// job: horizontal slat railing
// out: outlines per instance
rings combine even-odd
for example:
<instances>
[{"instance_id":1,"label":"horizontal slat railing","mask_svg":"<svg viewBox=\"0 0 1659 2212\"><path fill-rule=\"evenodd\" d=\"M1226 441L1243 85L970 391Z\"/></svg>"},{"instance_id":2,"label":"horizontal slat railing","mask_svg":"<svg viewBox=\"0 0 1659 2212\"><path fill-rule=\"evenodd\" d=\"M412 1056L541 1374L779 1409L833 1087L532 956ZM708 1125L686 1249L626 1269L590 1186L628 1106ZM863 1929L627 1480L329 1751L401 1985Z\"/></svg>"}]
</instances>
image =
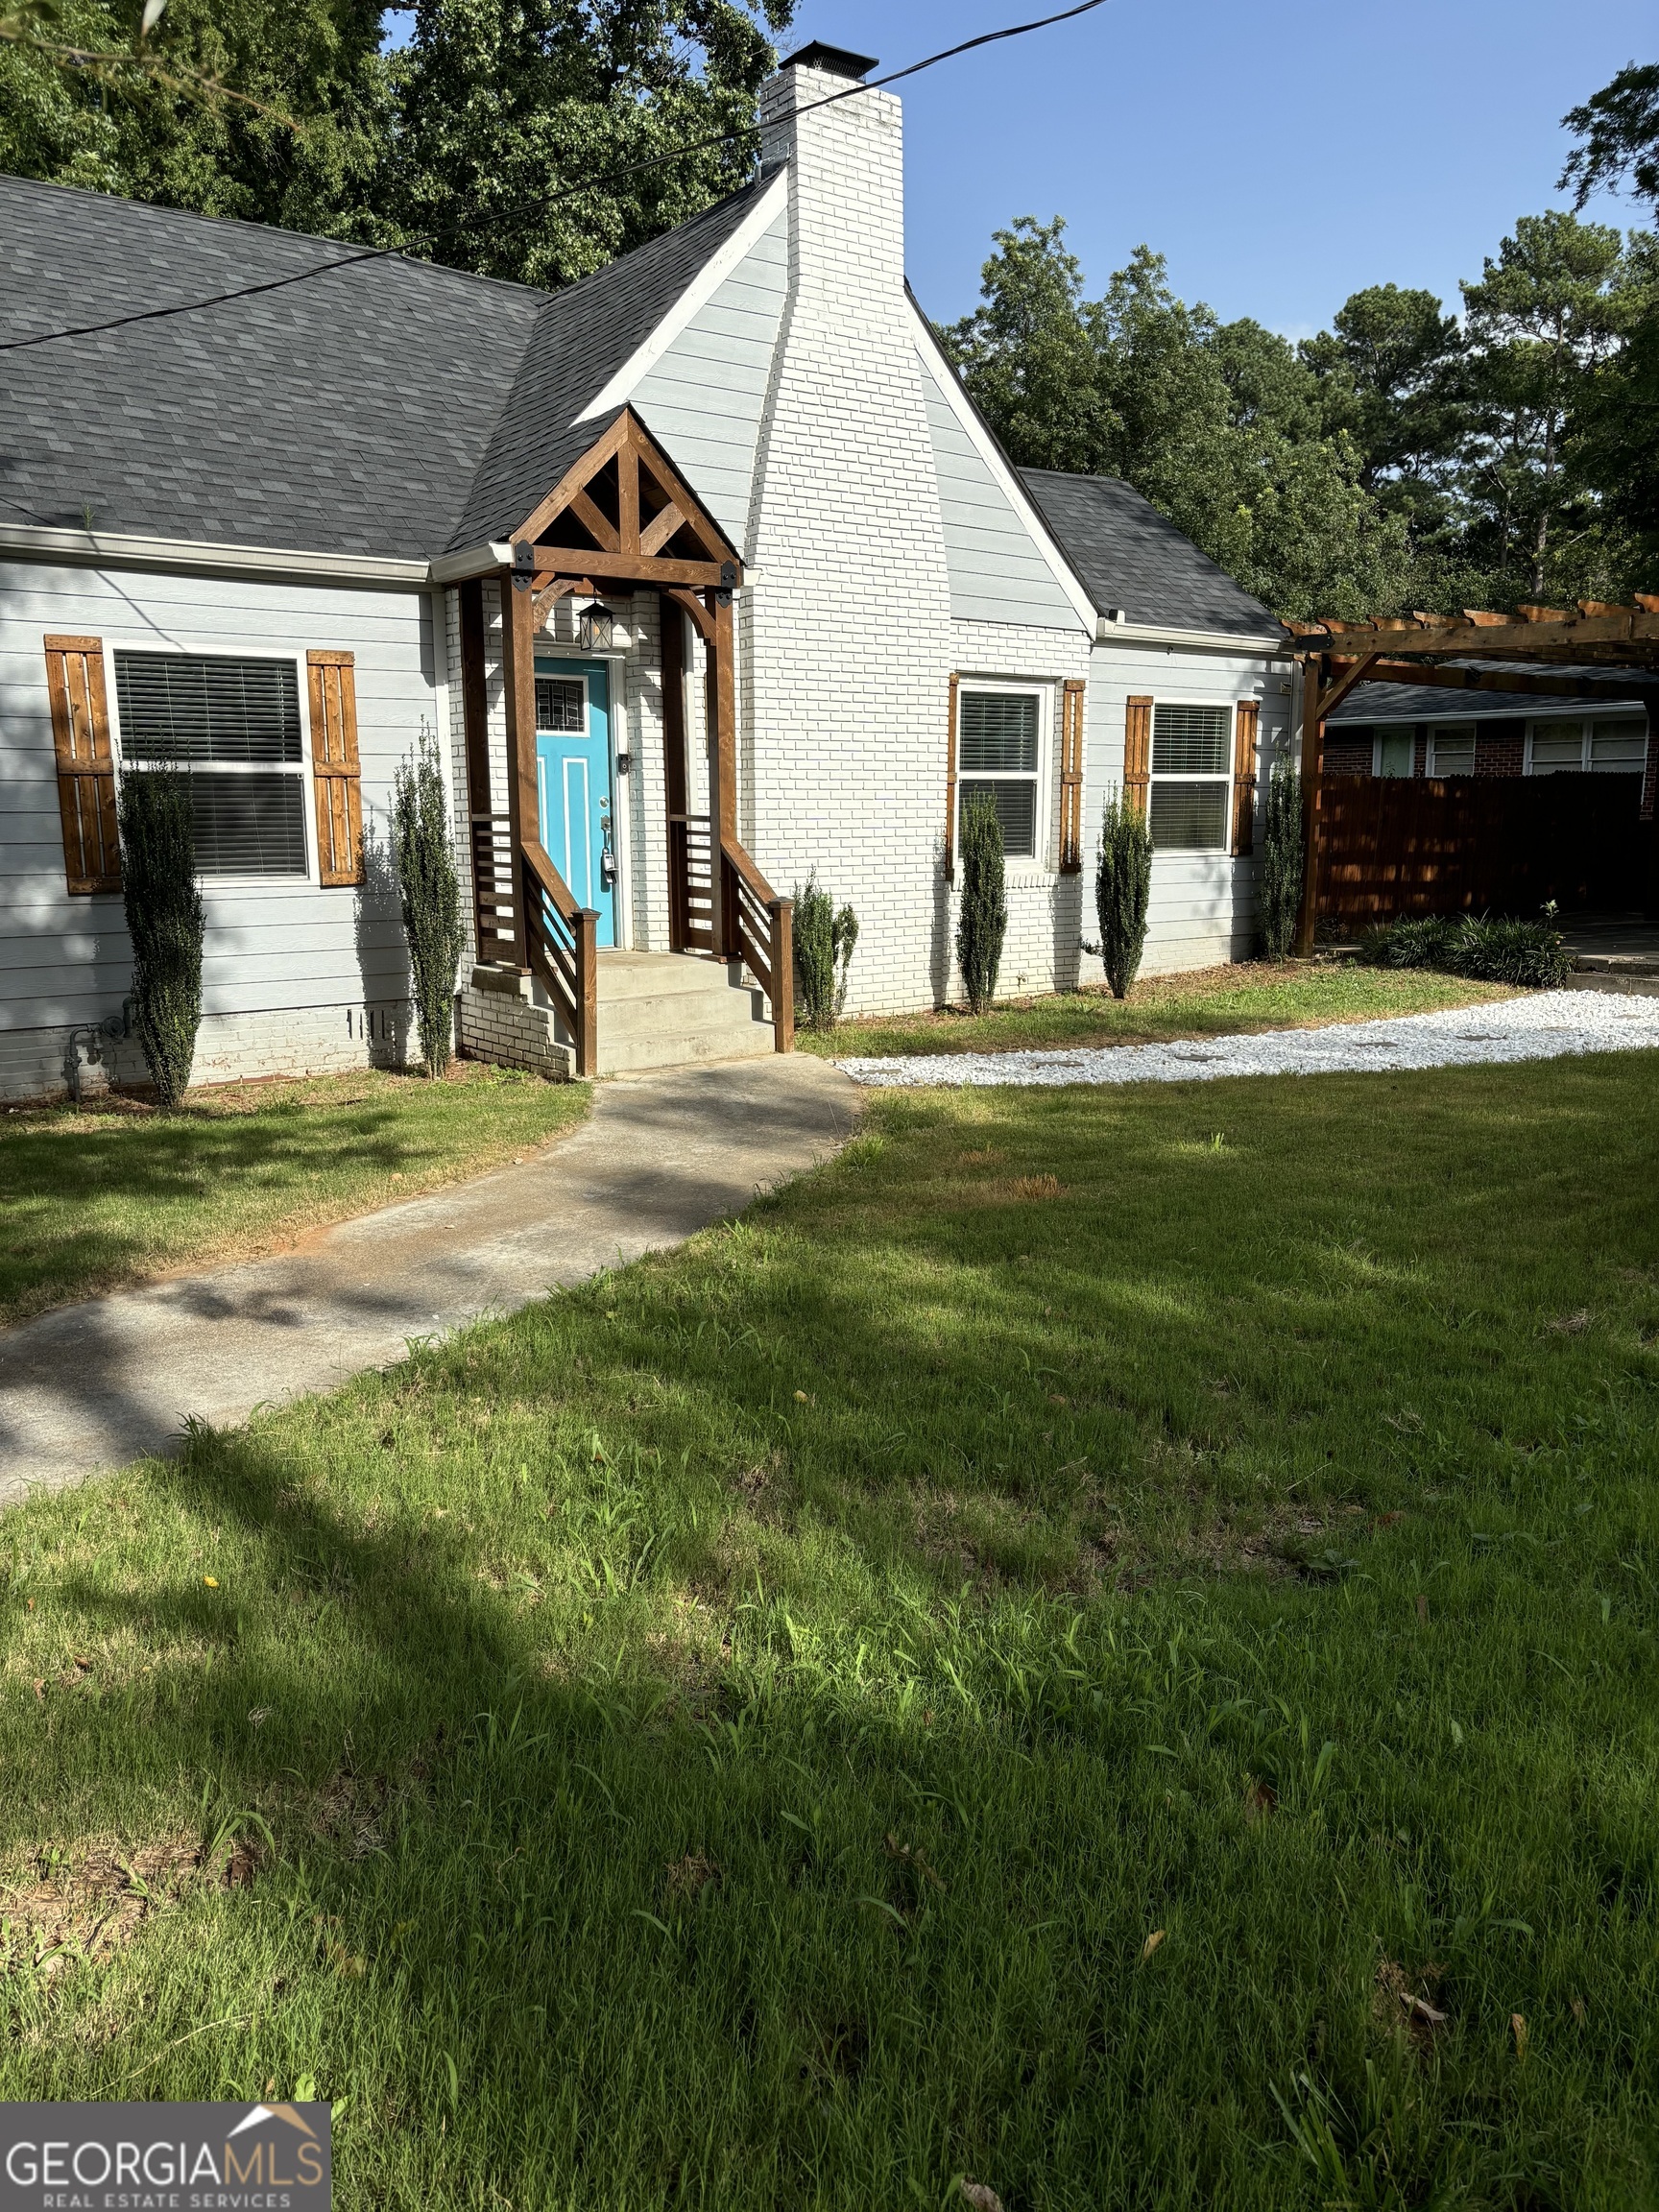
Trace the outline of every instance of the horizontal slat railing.
<instances>
[{"instance_id":1,"label":"horizontal slat railing","mask_svg":"<svg viewBox=\"0 0 1659 2212\"><path fill-rule=\"evenodd\" d=\"M510 816L506 814L474 813L470 820L476 947L476 958L483 963L517 963L515 874Z\"/></svg>"},{"instance_id":2,"label":"horizontal slat railing","mask_svg":"<svg viewBox=\"0 0 1659 2212\"><path fill-rule=\"evenodd\" d=\"M669 817L671 917L674 949L681 950L713 952L715 949L713 923L712 838L710 817L704 815L674 814Z\"/></svg>"},{"instance_id":3,"label":"horizontal slat railing","mask_svg":"<svg viewBox=\"0 0 1659 2212\"><path fill-rule=\"evenodd\" d=\"M529 960L566 1020L574 1043L577 1075L586 1077L597 1071L597 1008L596 911L580 906L539 842L525 840L520 856Z\"/></svg>"},{"instance_id":4,"label":"horizontal slat railing","mask_svg":"<svg viewBox=\"0 0 1659 2212\"><path fill-rule=\"evenodd\" d=\"M792 901L779 898L745 849L733 840L723 840L721 852L723 904L727 942L723 949L727 957L745 962L770 999L777 1051L789 1052L794 1044L792 919Z\"/></svg>"}]
</instances>

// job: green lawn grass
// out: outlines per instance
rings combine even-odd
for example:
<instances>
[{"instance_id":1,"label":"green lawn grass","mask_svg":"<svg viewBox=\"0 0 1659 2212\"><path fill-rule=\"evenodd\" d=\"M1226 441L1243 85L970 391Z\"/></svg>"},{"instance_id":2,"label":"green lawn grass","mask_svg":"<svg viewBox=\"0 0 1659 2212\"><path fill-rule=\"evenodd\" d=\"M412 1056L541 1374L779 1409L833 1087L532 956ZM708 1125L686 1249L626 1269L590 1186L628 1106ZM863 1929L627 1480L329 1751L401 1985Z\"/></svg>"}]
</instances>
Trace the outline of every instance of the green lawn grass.
<instances>
[{"instance_id":1,"label":"green lawn grass","mask_svg":"<svg viewBox=\"0 0 1659 2212\"><path fill-rule=\"evenodd\" d=\"M1134 1089L889 1094L838 1162L691 1243L228 1435L196 1434L183 1460L30 1503L1 1519L0 2096L20 2098L330 2096L342 2207L956 2207L966 2174L1016 2212L1109 2207L1651 2207L1659 2187L1659 1235L1654 1062L1637 1054L1527 1066Z\"/></svg>"},{"instance_id":2,"label":"green lawn grass","mask_svg":"<svg viewBox=\"0 0 1659 2212\"><path fill-rule=\"evenodd\" d=\"M566 1131L587 1111L588 1091L468 1062L442 1083L371 1070L301 1081L268 1081L195 1091L174 1116L119 1097L81 1110L64 1106L0 1111L0 1322L193 1263L269 1249L321 1225L408 1197L535 1147Z\"/></svg>"},{"instance_id":3,"label":"green lawn grass","mask_svg":"<svg viewBox=\"0 0 1659 2212\"><path fill-rule=\"evenodd\" d=\"M1118 1002L1102 984L1073 992L1007 1000L980 1018L951 1006L933 1013L847 1021L829 1033L799 1032L800 1047L826 1057L1058 1048L1139 1044L1414 1014L1516 996L1510 989L1426 972L1389 972L1324 961L1287 964L1245 963L1142 980Z\"/></svg>"}]
</instances>

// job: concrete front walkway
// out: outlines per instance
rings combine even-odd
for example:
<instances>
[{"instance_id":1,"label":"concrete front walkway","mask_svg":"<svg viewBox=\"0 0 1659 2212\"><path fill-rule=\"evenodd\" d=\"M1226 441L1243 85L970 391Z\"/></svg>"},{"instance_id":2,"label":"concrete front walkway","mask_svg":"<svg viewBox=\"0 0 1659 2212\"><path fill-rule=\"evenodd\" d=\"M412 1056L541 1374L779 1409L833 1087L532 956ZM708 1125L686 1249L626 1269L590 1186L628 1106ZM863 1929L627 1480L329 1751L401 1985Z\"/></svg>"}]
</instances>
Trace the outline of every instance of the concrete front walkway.
<instances>
[{"instance_id":1,"label":"concrete front walkway","mask_svg":"<svg viewBox=\"0 0 1659 2212\"><path fill-rule=\"evenodd\" d=\"M333 1228L287 1253L88 1301L0 1333L0 1503L167 1449L188 1415L221 1426L244 1419L256 1406L335 1386L355 1373L403 1358L410 1339L441 1334L678 1241L830 1154L849 1134L858 1109L855 1087L826 1063L802 1055L668 1070L599 1086L590 1120L535 1160Z\"/></svg>"}]
</instances>

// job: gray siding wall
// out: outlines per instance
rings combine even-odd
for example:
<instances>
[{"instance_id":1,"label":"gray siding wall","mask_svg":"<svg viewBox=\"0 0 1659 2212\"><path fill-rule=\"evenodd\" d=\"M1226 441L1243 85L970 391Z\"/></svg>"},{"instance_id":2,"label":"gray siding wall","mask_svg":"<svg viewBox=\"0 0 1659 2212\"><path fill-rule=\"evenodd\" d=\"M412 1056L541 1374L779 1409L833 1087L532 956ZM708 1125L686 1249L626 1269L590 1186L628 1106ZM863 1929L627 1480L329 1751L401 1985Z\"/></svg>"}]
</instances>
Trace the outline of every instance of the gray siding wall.
<instances>
[{"instance_id":1,"label":"gray siding wall","mask_svg":"<svg viewBox=\"0 0 1659 2212\"><path fill-rule=\"evenodd\" d=\"M1261 701L1257 820L1260 824L1267 768L1275 747L1288 745L1291 700L1279 689L1283 672L1260 657L1207 654L1109 643L1095 646L1092 654L1086 722L1084 849L1088 887L1083 932L1093 942L1097 935L1093 898L1093 878L1101 812L1108 790L1121 785L1127 699L1132 695L1195 703L1234 704L1250 698ZM1223 852L1154 854L1148 937L1142 972L1147 974L1192 970L1252 956L1255 935L1255 861Z\"/></svg>"},{"instance_id":2,"label":"gray siding wall","mask_svg":"<svg viewBox=\"0 0 1659 2212\"><path fill-rule=\"evenodd\" d=\"M39 1090L38 1070L61 1066L65 1029L117 1013L130 985L131 956L119 896L72 897L66 892L43 644L46 633L99 636L108 656L116 648L299 658L307 764L310 729L302 656L313 646L354 653L364 823L372 859L366 886L324 889L316 879L315 825L309 776L305 776L308 878L207 878L203 1034L197 1079L263 1070L264 1053L249 1046L269 1016L304 1065L357 1064L367 1057L365 1013L374 1012L375 1043L397 1046L410 986L396 896L384 859L392 773L425 723L448 745L446 654L434 661L431 596L423 592L392 593L0 563L0 1095ZM221 1024L233 1062L220 1069L216 1040Z\"/></svg>"},{"instance_id":3,"label":"gray siding wall","mask_svg":"<svg viewBox=\"0 0 1659 2212\"><path fill-rule=\"evenodd\" d=\"M951 614L957 620L1077 629L1078 617L1026 525L956 416L930 362L922 354L923 378L949 572Z\"/></svg>"},{"instance_id":4,"label":"gray siding wall","mask_svg":"<svg viewBox=\"0 0 1659 2212\"><path fill-rule=\"evenodd\" d=\"M788 218L784 209L633 392L632 404L733 541L745 554L757 449L788 288Z\"/></svg>"}]
</instances>

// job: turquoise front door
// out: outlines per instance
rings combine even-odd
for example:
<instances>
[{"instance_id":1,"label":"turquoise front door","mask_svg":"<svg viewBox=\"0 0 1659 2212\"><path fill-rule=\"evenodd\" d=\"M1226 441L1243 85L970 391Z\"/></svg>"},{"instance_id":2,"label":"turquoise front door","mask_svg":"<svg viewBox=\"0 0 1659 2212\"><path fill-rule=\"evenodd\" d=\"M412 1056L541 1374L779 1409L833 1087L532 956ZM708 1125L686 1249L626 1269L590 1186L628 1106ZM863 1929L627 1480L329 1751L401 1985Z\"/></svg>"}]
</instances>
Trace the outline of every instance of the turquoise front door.
<instances>
[{"instance_id":1,"label":"turquoise front door","mask_svg":"<svg viewBox=\"0 0 1659 2212\"><path fill-rule=\"evenodd\" d=\"M535 674L539 813L541 843L579 903L599 913L595 941L603 948L616 945L614 886L616 873L608 668L605 664L537 659Z\"/></svg>"}]
</instances>

